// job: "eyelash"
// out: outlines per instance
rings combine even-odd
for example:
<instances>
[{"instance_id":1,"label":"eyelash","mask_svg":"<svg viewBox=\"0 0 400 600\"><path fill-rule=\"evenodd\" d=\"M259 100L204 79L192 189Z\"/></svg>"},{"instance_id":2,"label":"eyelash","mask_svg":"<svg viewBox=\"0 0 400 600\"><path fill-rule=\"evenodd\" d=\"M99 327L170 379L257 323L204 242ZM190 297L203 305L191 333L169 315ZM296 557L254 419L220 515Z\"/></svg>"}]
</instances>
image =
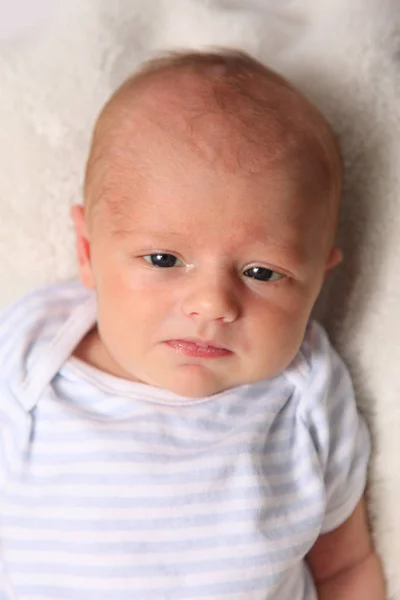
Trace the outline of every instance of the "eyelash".
<instances>
[{"instance_id":1,"label":"eyelash","mask_svg":"<svg viewBox=\"0 0 400 600\"><path fill-rule=\"evenodd\" d=\"M168 253L155 253L151 254L142 256L144 260L153 266L160 269L167 268L171 268L177 266L183 266L183 263L177 257L172 254ZM255 266L245 270L244 274L250 278L259 281L266 282L277 281L285 276L282 274L267 268ZM181 265L169 264L162 266L158 264L154 264L153 257L158 257L161 259L167 259L167 261L172 258L173 260L181 262ZM255 277L254 275L246 275L247 272L253 270L257 274L266 274L268 278Z\"/></svg>"}]
</instances>

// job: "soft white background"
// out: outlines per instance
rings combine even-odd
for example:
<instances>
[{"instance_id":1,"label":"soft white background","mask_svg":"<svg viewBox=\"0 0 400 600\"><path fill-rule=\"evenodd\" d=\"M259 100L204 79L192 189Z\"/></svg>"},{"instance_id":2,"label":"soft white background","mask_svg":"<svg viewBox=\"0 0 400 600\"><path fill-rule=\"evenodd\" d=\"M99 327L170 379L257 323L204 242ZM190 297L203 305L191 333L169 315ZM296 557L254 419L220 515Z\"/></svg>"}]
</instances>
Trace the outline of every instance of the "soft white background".
<instances>
[{"instance_id":1,"label":"soft white background","mask_svg":"<svg viewBox=\"0 0 400 600\"><path fill-rule=\"evenodd\" d=\"M97 112L112 90L145 58L160 49L206 45L237 46L250 51L293 80L325 113L341 139L347 170L346 186L339 236L347 260L328 283L318 312L352 369L360 405L369 422L374 437L374 455L370 471L369 504L377 547L383 558L392 600L400 600L400 104L400 0L141 0L13 0L0 0L0 307L37 284L67 278L76 273L72 231L68 216L70 204L81 200L81 181L91 129Z\"/></svg>"}]
</instances>

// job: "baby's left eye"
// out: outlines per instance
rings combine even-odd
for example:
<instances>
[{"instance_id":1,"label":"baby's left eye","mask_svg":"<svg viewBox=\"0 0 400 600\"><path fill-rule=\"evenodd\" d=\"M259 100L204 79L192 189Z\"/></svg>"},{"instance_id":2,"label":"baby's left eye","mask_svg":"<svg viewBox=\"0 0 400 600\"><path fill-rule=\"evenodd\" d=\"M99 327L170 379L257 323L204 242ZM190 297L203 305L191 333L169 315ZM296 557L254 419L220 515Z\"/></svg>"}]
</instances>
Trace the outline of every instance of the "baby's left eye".
<instances>
[{"instance_id":1,"label":"baby's left eye","mask_svg":"<svg viewBox=\"0 0 400 600\"><path fill-rule=\"evenodd\" d=\"M248 277L253 278L260 281L275 281L280 279L284 277L284 275L267 268L254 266L244 271L244 275Z\"/></svg>"},{"instance_id":2,"label":"baby's left eye","mask_svg":"<svg viewBox=\"0 0 400 600\"><path fill-rule=\"evenodd\" d=\"M167 253L153 253L155 254L146 255L142 257L145 261L150 263L152 265L161 268L170 268L176 266L182 266L183 264L177 257L171 254Z\"/></svg>"}]
</instances>

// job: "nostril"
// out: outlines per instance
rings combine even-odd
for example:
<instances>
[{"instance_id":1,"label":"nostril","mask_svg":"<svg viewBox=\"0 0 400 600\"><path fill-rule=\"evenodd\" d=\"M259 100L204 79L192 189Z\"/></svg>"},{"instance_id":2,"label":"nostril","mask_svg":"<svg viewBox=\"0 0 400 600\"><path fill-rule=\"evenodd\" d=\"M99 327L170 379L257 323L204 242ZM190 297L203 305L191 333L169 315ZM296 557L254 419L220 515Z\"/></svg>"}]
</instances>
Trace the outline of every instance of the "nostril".
<instances>
[{"instance_id":1,"label":"nostril","mask_svg":"<svg viewBox=\"0 0 400 600\"><path fill-rule=\"evenodd\" d=\"M184 301L182 308L184 314L193 319L207 322L210 321L217 322L220 324L231 322L237 318L239 311L238 305L231 300L216 295L212 296L208 294L203 296L193 297Z\"/></svg>"}]
</instances>

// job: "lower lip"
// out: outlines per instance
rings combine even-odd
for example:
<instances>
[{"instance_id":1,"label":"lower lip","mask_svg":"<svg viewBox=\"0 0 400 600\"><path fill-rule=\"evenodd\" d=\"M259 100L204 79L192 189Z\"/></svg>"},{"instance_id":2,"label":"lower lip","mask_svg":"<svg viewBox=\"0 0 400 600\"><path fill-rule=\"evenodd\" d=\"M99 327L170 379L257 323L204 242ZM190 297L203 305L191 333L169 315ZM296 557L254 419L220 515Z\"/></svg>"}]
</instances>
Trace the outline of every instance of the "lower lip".
<instances>
[{"instance_id":1,"label":"lower lip","mask_svg":"<svg viewBox=\"0 0 400 600\"><path fill-rule=\"evenodd\" d=\"M202 358L215 358L227 356L232 353L228 350L223 348L219 348L211 346L203 347L205 346L200 346L192 342L181 340L170 340L165 343L178 352L187 356Z\"/></svg>"}]
</instances>

